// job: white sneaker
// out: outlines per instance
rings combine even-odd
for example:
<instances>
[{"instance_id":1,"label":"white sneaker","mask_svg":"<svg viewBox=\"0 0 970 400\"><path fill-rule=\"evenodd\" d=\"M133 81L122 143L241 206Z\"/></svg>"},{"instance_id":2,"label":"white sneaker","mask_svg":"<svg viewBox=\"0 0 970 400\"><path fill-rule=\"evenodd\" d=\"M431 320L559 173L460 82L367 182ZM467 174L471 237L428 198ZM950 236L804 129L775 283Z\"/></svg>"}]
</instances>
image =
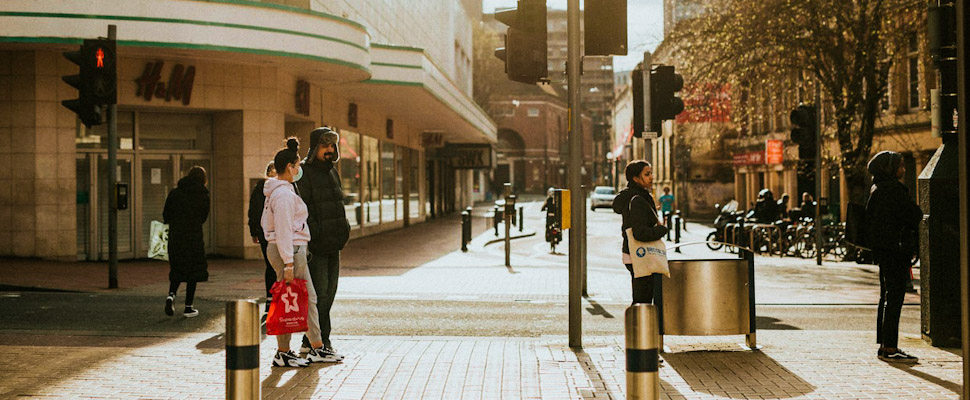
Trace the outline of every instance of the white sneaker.
<instances>
[{"instance_id":1,"label":"white sneaker","mask_svg":"<svg viewBox=\"0 0 970 400\"><path fill-rule=\"evenodd\" d=\"M183 314L186 318L190 318L195 317L199 315L199 311L193 307L191 306L186 306L184 310Z\"/></svg>"},{"instance_id":2,"label":"white sneaker","mask_svg":"<svg viewBox=\"0 0 970 400\"><path fill-rule=\"evenodd\" d=\"M343 358L339 359L330 354L326 353L322 347L317 349L312 349L308 352L306 356L306 360L311 363L336 363L342 361Z\"/></svg>"},{"instance_id":3,"label":"white sneaker","mask_svg":"<svg viewBox=\"0 0 970 400\"><path fill-rule=\"evenodd\" d=\"M299 357L291 351L285 352L281 352L277 351L272 363L272 367L306 367L309 365L309 361L305 359Z\"/></svg>"},{"instance_id":4,"label":"white sneaker","mask_svg":"<svg viewBox=\"0 0 970 400\"><path fill-rule=\"evenodd\" d=\"M328 355L329 356L338 360L344 360L345 356L337 353L334 349L334 348L329 346L325 346L322 350L324 354Z\"/></svg>"}]
</instances>

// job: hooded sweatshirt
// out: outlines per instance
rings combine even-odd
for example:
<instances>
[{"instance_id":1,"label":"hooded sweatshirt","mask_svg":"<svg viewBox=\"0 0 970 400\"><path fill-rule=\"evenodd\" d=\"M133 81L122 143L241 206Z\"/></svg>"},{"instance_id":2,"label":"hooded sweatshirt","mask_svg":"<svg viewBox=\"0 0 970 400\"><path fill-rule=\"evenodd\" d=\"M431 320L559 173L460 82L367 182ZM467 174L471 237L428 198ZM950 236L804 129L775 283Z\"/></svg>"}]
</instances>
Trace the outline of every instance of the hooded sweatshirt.
<instances>
[{"instance_id":1,"label":"hooded sweatshirt","mask_svg":"<svg viewBox=\"0 0 970 400\"><path fill-rule=\"evenodd\" d=\"M873 176L873 181L866 207L865 230L866 245L874 250L878 254L897 256L908 259L911 255L907 254L911 249L906 249L902 245L908 235L914 235L923 216L921 209L909 196L907 187L897 180L896 173L902 161L902 157L899 153L884 151L875 155L868 164L868 170Z\"/></svg>"},{"instance_id":2,"label":"hooded sweatshirt","mask_svg":"<svg viewBox=\"0 0 970 400\"><path fill-rule=\"evenodd\" d=\"M261 223L267 242L276 244L283 262L287 264L293 263L294 246L307 244L311 238L309 228L306 222L308 215L307 208L300 196L296 194L292 184L288 181L272 178L265 181L263 192L266 198Z\"/></svg>"}]
</instances>

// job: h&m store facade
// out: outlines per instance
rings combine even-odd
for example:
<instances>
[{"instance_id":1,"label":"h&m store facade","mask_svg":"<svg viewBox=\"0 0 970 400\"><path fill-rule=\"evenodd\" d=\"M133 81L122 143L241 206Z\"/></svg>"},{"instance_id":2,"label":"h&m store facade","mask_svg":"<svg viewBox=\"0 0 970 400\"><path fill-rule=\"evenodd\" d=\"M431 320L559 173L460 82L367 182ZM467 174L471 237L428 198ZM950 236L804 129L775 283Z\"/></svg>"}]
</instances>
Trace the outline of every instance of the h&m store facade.
<instances>
[{"instance_id":1,"label":"h&m store facade","mask_svg":"<svg viewBox=\"0 0 970 400\"><path fill-rule=\"evenodd\" d=\"M468 205L478 199L472 188L475 177L473 169L453 169L448 161L437 156L445 143L492 144L497 137L494 124L421 48L372 44L366 27L348 19L290 7L243 1L136 0L127 2L42 0L4 6L0 19L0 255L69 260L107 259L107 197L109 193L106 124L87 129L59 102L77 97L76 90L60 79L77 71L61 54L76 48L82 39L106 35L107 24L118 25L118 133L120 140L116 169L118 181L129 184L129 207L118 212L119 258L144 258L147 254L151 220L160 220L166 195L190 167L200 165L208 170L212 209L204 230L208 252L234 257L256 258L260 250L249 238L247 216L249 193L287 136L301 138L301 156L306 155L309 131L324 124L340 132L339 172L346 197L345 208L355 237L406 226Z\"/></svg>"}]
</instances>

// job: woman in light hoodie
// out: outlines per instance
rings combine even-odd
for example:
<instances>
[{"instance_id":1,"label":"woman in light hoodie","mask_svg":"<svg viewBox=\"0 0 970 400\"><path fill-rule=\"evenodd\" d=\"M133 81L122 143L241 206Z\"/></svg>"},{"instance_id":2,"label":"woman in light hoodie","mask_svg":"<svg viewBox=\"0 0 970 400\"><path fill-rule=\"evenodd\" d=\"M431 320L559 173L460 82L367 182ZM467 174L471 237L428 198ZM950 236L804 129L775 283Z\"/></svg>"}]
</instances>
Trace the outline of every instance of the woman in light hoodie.
<instances>
[{"instance_id":1,"label":"woman in light hoodie","mask_svg":"<svg viewBox=\"0 0 970 400\"><path fill-rule=\"evenodd\" d=\"M306 223L308 213L306 205L294 189L293 182L299 179L302 174L298 152L299 143L296 138L289 138L284 149L276 154L274 161L277 177L266 180L264 186L265 203L261 221L261 226L268 244L266 254L277 275L277 281L284 281L288 283L297 278L306 280L308 292L308 335L312 348L305 359L297 356L290 348L290 334L277 335L278 350L273 360L273 366L282 367L306 367L311 362L332 362L322 352L323 345L317 309L317 298L307 269L307 245L310 239L309 229Z\"/></svg>"}]
</instances>

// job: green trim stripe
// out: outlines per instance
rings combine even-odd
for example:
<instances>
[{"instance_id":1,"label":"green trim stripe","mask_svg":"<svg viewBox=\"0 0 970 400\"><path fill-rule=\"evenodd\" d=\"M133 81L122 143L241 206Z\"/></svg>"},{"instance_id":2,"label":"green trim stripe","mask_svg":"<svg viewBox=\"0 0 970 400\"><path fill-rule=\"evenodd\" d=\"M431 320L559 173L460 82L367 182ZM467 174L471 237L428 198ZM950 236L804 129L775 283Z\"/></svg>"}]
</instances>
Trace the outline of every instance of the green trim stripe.
<instances>
[{"instance_id":1,"label":"green trim stripe","mask_svg":"<svg viewBox=\"0 0 970 400\"><path fill-rule=\"evenodd\" d=\"M110 20L186 24L202 26L233 28L286 34L324 40L348 45L363 50L368 50L366 47L343 39L297 31L257 26L227 23L192 20L165 18L106 15L76 14L56 13L22 12L0 12L0 17L28 17L51 18L84 19L97 19Z\"/></svg>"},{"instance_id":2,"label":"green trim stripe","mask_svg":"<svg viewBox=\"0 0 970 400\"><path fill-rule=\"evenodd\" d=\"M134 46L183 49L223 51L240 53L297 58L325 62L361 70L370 73L369 67L337 59L297 53L259 49L225 46L207 45L187 43L123 40L119 40L117 44L125 46ZM0 43L33 43L56 44L80 44L84 39L74 38L32 37L0 37Z\"/></svg>"},{"instance_id":3,"label":"green trim stripe","mask_svg":"<svg viewBox=\"0 0 970 400\"><path fill-rule=\"evenodd\" d=\"M384 44L372 43L370 47L376 48L407 51L418 52L424 52L424 49L415 47L396 45Z\"/></svg>"},{"instance_id":4,"label":"green trim stripe","mask_svg":"<svg viewBox=\"0 0 970 400\"><path fill-rule=\"evenodd\" d=\"M376 66L381 66L401 68L414 69L423 69L423 67L419 65L396 64L392 63L372 62L371 65Z\"/></svg>"}]
</instances>

